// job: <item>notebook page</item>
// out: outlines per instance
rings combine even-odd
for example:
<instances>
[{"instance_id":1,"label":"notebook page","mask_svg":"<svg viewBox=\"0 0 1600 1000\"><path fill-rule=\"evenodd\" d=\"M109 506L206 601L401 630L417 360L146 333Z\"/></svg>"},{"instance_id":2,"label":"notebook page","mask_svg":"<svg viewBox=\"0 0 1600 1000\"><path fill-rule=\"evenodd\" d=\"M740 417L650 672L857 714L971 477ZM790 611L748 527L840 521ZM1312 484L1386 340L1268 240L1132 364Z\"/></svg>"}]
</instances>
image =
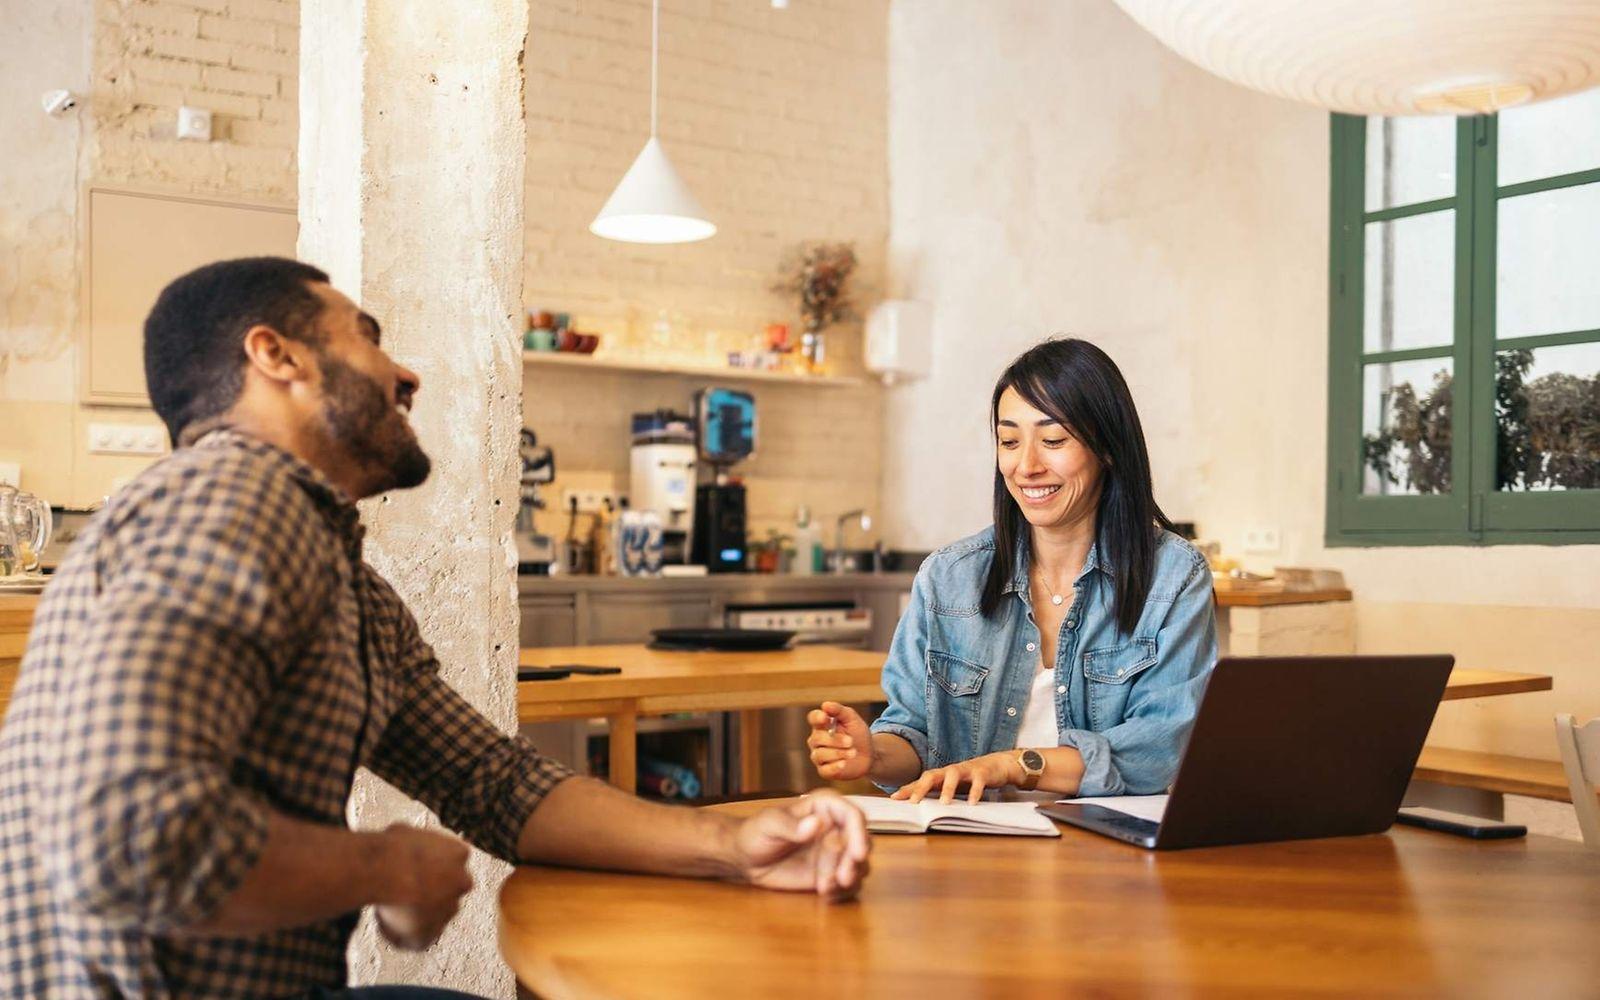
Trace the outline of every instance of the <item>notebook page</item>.
<instances>
[{"instance_id":1,"label":"notebook page","mask_svg":"<svg viewBox=\"0 0 1600 1000\"><path fill-rule=\"evenodd\" d=\"M1153 822L1160 823L1163 817L1169 797L1166 793L1157 795L1089 797L1057 800L1064 803L1073 803L1097 805Z\"/></svg>"}]
</instances>

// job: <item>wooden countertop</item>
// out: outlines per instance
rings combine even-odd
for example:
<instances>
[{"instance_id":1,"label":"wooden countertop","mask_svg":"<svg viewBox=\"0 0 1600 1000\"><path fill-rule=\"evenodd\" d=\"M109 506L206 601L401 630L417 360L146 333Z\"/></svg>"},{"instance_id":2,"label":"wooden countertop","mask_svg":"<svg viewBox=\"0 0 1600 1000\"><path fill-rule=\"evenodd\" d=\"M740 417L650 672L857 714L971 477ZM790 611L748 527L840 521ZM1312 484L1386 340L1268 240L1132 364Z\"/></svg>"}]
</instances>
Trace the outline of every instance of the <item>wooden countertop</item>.
<instances>
[{"instance_id":1,"label":"wooden countertop","mask_svg":"<svg viewBox=\"0 0 1600 1000\"><path fill-rule=\"evenodd\" d=\"M1600 951L1592 943L1600 918L1600 858L1577 843L1542 837L1483 842L1400 826L1378 835L1164 852L1147 851L1064 826L1061 839L940 834L874 837L871 871L856 902L831 906L808 895L760 891L725 883L523 866L504 883L500 895L499 948L523 984L541 997L702 997L728 991L763 997L917 996L942 998L1104 996L1592 996L1600 979ZM737 803L718 810L745 815L766 803Z\"/></svg>"},{"instance_id":2,"label":"wooden countertop","mask_svg":"<svg viewBox=\"0 0 1600 1000\"><path fill-rule=\"evenodd\" d=\"M518 595L556 597L580 593L631 594L643 595L710 592L727 595L757 590L778 597L787 592L849 592L867 590L909 591L915 578L915 573L866 573L798 575L745 573L741 574L714 574L698 577L617 577L582 575L535 576L518 576ZM1347 589L1295 591L1269 585L1247 587L1231 586L1215 590L1218 607L1257 607L1350 601L1353 593Z\"/></svg>"}]
</instances>

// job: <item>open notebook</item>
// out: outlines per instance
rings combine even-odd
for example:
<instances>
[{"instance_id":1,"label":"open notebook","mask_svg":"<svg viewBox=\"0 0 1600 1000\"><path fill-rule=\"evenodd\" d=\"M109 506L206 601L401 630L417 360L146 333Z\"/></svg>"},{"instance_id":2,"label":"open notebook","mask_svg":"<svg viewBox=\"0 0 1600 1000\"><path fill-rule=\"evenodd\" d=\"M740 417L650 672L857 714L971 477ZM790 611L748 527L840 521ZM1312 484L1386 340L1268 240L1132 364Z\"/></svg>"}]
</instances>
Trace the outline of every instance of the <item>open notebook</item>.
<instances>
[{"instance_id":1,"label":"open notebook","mask_svg":"<svg viewBox=\"0 0 1600 1000\"><path fill-rule=\"evenodd\" d=\"M870 831L877 833L909 833L945 832L1057 837L1061 835L1051 820L1037 812L1033 802L984 802L976 805L960 802L942 805L934 798L912 803L873 796L850 795L846 797L865 814Z\"/></svg>"}]
</instances>

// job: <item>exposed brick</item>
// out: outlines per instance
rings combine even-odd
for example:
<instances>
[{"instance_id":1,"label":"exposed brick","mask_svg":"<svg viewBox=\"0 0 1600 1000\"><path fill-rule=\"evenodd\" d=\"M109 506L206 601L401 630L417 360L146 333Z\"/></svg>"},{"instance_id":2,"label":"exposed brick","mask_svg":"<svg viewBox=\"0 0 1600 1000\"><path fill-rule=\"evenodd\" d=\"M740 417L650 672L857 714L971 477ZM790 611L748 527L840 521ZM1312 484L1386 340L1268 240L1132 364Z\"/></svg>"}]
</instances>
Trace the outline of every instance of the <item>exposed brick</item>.
<instances>
[{"instance_id":1,"label":"exposed brick","mask_svg":"<svg viewBox=\"0 0 1600 1000\"><path fill-rule=\"evenodd\" d=\"M201 14L195 10L163 3L137 3L118 9L122 23L191 37L197 34Z\"/></svg>"},{"instance_id":2,"label":"exposed brick","mask_svg":"<svg viewBox=\"0 0 1600 1000\"><path fill-rule=\"evenodd\" d=\"M203 70L203 78L207 87L218 91L268 97L278 96L278 75L239 70L222 67L207 66Z\"/></svg>"},{"instance_id":3,"label":"exposed brick","mask_svg":"<svg viewBox=\"0 0 1600 1000\"><path fill-rule=\"evenodd\" d=\"M137 56L132 56L127 59L125 65L135 82L152 82L171 85L196 86L201 82L201 67L193 62Z\"/></svg>"},{"instance_id":4,"label":"exposed brick","mask_svg":"<svg viewBox=\"0 0 1600 1000\"><path fill-rule=\"evenodd\" d=\"M234 53L232 46L212 40L159 33L152 33L132 47L134 52L204 64L227 65Z\"/></svg>"},{"instance_id":5,"label":"exposed brick","mask_svg":"<svg viewBox=\"0 0 1600 1000\"><path fill-rule=\"evenodd\" d=\"M299 12L298 3L285 0L230 0L228 11L232 17L264 21L293 26L297 26L299 22Z\"/></svg>"},{"instance_id":6,"label":"exposed brick","mask_svg":"<svg viewBox=\"0 0 1600 1000\"><path fill-rule=\"evenodd\" d=\"M298 59L296 53L246 46L232 46L228 63L235 68L272 73L282 77L296 77L298 72Z\"/></svg>"},{"instance_id":7,"label":"exposed brick","mask_svg":"<svg viewBox=\"0 0 1600 1000\"><path fill-rule=\"evenodd\" d=\"M297 141L297 131L294 125L287 123L244 120L230 120L227 124L226 137L232 142L248 145L281 149L294 149Z\"/></svg>"},{"instance_id":8,"label":"exposed brick","mask_svg":"<svg viewBox=\"0 0 1600 1000\"><path fill-rule=\"evenodd\" d=\"M271 22L213 15L205 15L200 18L199 33L201 37L223 41L263 47L272 47L278 44L276 28Z\"/></svg>"}]
</instances>

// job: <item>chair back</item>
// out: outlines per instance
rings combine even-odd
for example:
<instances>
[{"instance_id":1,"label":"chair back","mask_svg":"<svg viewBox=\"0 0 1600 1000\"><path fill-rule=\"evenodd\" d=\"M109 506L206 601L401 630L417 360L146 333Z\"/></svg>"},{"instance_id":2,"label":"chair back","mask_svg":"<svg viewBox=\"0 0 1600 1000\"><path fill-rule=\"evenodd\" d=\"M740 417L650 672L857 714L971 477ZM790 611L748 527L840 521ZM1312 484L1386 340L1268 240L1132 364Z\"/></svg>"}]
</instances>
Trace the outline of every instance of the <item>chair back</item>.
<instances>
[{"instance_id":1,"label":"chair back","mask_svg":"<svg viewBox=\"0 0 1600 1000\"><path fill-rule=\"evenodd\" d=\"M1600 851L1600 800L1597 796L1596 785L1600 783L1600 716L1579 727L1571 714L1558 714L1555 718L1557 740L1574 807L1585 844L1590 849Z\"/></svg>"}]
</instances>

